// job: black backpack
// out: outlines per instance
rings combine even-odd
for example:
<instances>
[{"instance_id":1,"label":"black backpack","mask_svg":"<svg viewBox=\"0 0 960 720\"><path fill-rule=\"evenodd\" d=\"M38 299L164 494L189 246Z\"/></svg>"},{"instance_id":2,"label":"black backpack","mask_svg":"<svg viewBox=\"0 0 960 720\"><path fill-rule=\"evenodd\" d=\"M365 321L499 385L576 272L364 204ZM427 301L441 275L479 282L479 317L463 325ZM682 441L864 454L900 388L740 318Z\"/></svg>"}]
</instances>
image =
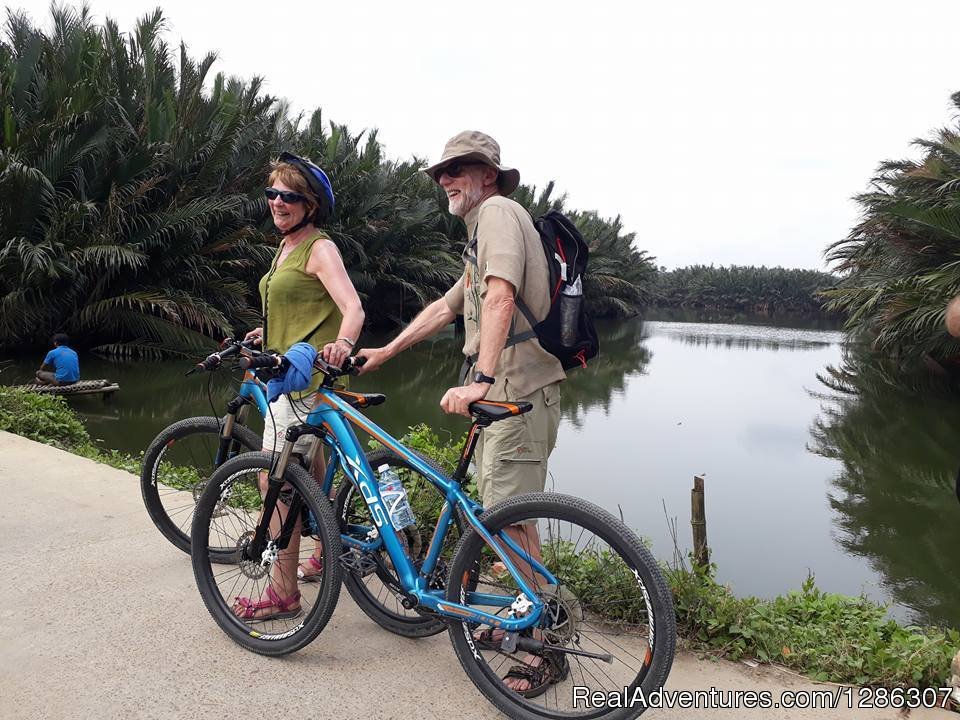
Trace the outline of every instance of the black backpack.
<instances>
[{"instance_id":1,"label":"black backpack","mask_svg":"<svg viewBox=\"0 0 960 720\"><path fill-rule=\"evenodd\" d=\"M599 351L598 337L592 321L586 312L583 300L582 285L589 255L589 248L575 225L558 210L550 210L534 222L540 236L548 267L551 298L549 313L539 323L518 293L515 304L533 329L525 332L508 336L505 348L536 337L543 348L558 358L564 370L586 366L587 361L597 356ZM464 367L468 368L477 360L475 355L467 358ZM468 253L468 259L476 264L476 255ZM476 244L476 232L471 246Z\"/></svg>"},{"instance_id":2,"label":"black backpack","mask_svg":"<svg viewBox=\"0 0 960 720\"><path fill-rule=\"evenodd\" d=\"M537 323L523 301L518 296L517 305L533 328L542 347L559 359L565 371L577 367L586 367L587 361L597 356L599 351L598 337L594 325L585 308L582 286L589 256L589 248L576 226L558 210L550 210L534 222L542 242L550 274L551 303L549 312L541 322Z\"/></svg>"}]
</instances>

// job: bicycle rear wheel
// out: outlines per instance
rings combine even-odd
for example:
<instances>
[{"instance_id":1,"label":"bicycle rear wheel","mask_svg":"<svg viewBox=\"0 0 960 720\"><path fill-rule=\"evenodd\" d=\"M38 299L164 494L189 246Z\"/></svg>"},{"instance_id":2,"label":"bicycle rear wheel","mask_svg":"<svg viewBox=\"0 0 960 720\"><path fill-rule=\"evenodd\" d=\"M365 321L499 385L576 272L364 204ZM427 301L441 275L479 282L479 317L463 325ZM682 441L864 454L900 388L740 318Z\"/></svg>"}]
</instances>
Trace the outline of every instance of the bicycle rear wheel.
<instances>
[{"instance_id":1,"label":"bicycle rear wheel","mask_svg":"<svg viewBox=\"0 0 960 720\"><path fill-rule=\"evenodd\" d=\"M502 631L469 622L450 624L450 636L456 653L466 673L484 695L509 717L529 719L570 717L624 720L638 716L646 707L639 703L624 708L623 697L632 698L638 688L646 695L664 684L673 660L675 645L675 618L671 593L653 558L634 533L608 512L577 497L538 493L510 498L485 512L480 521L493 535L520 522L537 526L543 564L558 580L552 585L539 573L530 579L531 588L547 604L535 627L517 634L524 649L510 650ZM498 559L477 533L467 529L457 549L448 580L447 599L467 605L474 583L478 592L513 599L519 595L514 581L491 567ZM510 608L492 604L489 598L478 600L477 609L506 617ZM535 689L537 696L526 697L504 683L510 673L528 693ZM534 543L521 541L524 551L536 558ZM517 567L529 578L531 566L522 562ZM598 690L606 702L594 703Z\"/></svg>"},{"instance_id":2,"label":"bicycle rear wheel","mask_svg":"<svg viewBox=\"0 0 960 720\"><path fill-rule=\"evenodd\" d=\"M344 569L344 585L362 611L384 629L403 637L420 638L435 635L447 628L446 623L435 615L404 608L394 591L383 580L377 572L378 564L390 575L395 575L391 561L383 546L375 553L362 553L358 550L347 550L346 558L350 561ZM419 568L426 556L445 498L433 484L406 461L389 450L381 449L367 453L367 459L374 471L385 463L395 470L405 489L417 522L399 533L408 555ZM335 511L342 534L365 541L376 529L368 508L358 488L346 479L339 488L335 502ZM440 558L429 579L431 588L443 589L449 564L460 535L460 517L455 514L453 524L444 537ZM434 461L418 453L418 458L441 474L445 474ZM400 582L394 577L395 585Z\"/></svg>"},{"instance_id":3,"label":"bicycle rear wheel","mask_svg":"<svg viewBox=\"0 0 960 720\"><path fill-rule=\"evenodd\" d=\"M263 655L283 655L302 648L320 633L330 618L338 600L342 575L338 560L341 554L340 536L331 506L312 477L301 466L289 465L284 475L284 486L269 523L265 546L255 559L249 559L246 550L252 541L263 512L259 481L260 474L271 470L273 453L255 452L242 455L223 464L212 476L197 504L192 527L192 564L199 591L208 610L220 627L241 646ZM256 617L242 618L241 597L253 603L271 598L271 590L283 600L290 600L288 608L275 608L278 617L267 619ZM324 569L309 583L297 584L296 569L298 564L307 562L312 555L318 558ZM279 548L281 528L286 515L299 506L300 516L286 550ZM214 567L210 555L210 547L220 548L233 545L232 566Z\"/></svg>"},{"instance_id":4,"label":"bicycle rear wheel","mask_svg":"<svg viewBox=\"0 0 960 720\"><path fill-rule=\"evenodd\" d=\"M211 473L216 469L220 445L220 433L223 420L208 416L187 418L169 426L159 433L149 446L143 458L140 479L141 494L150 518L161 533L173 544L186 553L190 552L190 531L196 502L202 492ZM244 452L260 450L262 440L250 428L234 423L231 444L223 461ZM224 562L234 548L210 548L215 557Z\"/></svg>"}]
</instances>

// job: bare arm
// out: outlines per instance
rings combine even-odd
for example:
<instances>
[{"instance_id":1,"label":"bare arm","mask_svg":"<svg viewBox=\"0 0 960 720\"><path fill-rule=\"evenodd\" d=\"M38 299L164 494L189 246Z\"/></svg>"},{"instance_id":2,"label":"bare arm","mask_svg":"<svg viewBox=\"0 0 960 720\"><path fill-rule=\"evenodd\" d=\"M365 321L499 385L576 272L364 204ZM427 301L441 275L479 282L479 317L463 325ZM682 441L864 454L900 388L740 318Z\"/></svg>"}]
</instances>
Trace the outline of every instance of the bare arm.
<instances>
[{"instance_id":1,"label":"bare arm","mask_svg":"<svg viewBox=\"0 0 960 720\"><path fill-rule=\"evenodd\" d=\"M451 310L442 296L423 309L400 334L383 348L387 351L387 358L391 357L414 345L422 340L432 336L455 319L455 314Z\"/></svg>"},{"instance_id":2,"label":"bare arm","mask_svg":"<svg viewBox=\"0 0 960 720\"><path fill-rule=\"evenodd\" d=\"M307 272L316 276L322 283L342 314L342 321L337 333L337 340L324 346L321 350L324 359L334 365L340 366L351 353L361 331L365 315L358 295L346 271L340 254L335 244L328 240L320 240L314 243L306 268Z\"/></svg>"},{"instance_id":3,"label":"bare arm","mask_svg":"<svg viewBox=\"0 0 960 720\"><path fill-rule=\"evenodd\" d=\"M508 335L515 308L514 287L509 281L490 275L487 279L487 288L481 311L480 345L477 366L485 375L494 375Z\"/></svg>"},{"instance_id":4,"label":"bare arm","mask_svg":"<svg viewBox=\"0 0 960 720\"><path fill-rule=\"evenodd\" d=\"M487 289L481 309L481 317L480 348L476 367L486 375L494 375L508 334L514 308L514 289L511 283L495 276L488 276L487 281ZM471 384L450 388L441 399L441 407L445 412L459 414L469 417L469 404L485 398L491 387L488 383L472 382Z\"/></svg>"},{"instance_id":5,"label":"bare arm","mask_svg":"<svg viewBox=\"0 0 960 720\"><path fill-rule=\"evenodd\" d=\"M449 307L443 296L423 309L405 329L391 342L381 348L364 348L357 353L358 357L364 358L365 363L360 370L361 374L376 370L385 362L392 357L424 339L433 335L454 320L455 314Z\"/></svg>"}]
</instances>

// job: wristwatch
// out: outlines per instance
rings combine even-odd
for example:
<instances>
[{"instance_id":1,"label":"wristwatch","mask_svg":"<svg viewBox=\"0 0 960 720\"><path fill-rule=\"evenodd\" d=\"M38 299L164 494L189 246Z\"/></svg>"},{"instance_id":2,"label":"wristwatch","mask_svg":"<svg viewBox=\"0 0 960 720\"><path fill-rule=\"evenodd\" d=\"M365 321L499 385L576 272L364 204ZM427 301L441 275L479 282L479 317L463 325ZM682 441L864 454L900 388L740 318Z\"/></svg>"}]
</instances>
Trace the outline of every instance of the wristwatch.
<instances>
[{"instance_id":1,"label":"wristwatch","mask_svg":"<svg viewBox=\"0 0 960 720\"><path fill-rule=\"evenodd\" d=\"M481 372L483 371L477 371L473 378L473 382L478 383L486 383L491 385L495 383L495 378L486 375Z\"/></svg>"}]
</instances>

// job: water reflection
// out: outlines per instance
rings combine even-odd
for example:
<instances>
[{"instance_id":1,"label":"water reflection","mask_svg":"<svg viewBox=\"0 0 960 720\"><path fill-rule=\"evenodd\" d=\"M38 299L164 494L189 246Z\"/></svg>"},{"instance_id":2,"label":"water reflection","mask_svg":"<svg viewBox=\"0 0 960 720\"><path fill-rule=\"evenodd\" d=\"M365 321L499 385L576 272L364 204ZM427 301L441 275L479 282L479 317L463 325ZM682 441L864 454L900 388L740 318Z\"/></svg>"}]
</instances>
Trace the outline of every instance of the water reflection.
<instances>
[{"instance_id":1,"label":"water reflection","mask_svg":"<svg viewBox=\"0 0 960 720\"><path fill-rule=\"evenodd\" d=\"M656 331L658 335L677 339L684 344L699 347L709 346L728 349L749 350L798 350L821 349L842 341L842 333L737 324L708 324L677 322L656 322Z\"/></svg>"},{"instance_id":2,"label":"water reflection","mask_svg":"<svg viewBox=\"0 0 960 720\"><path fill-rule=\"evenodd\" d=\"M827 314L769 313L763 314L730 311L664 307L651 309L645 315L645 319L669 322L678 322L690 324L726 324L756 326L775 328L818 330L840 330L843 324L841 318Z\"/></svg>"},{"instance_id":3,"label":"water reflection","mask_svg":"<svg viewBox=\"0 0 960 720\"><path fill-rule=\"evenodd\" d=\"M927 375L905 379L901 372L865 358L859 348L846 349L840 366L827 366L816 394L824 401L823 413L811 429L813 452L840 462L841 471L834 479L830 502L836 513L837 542L845 551L868 559L885 580L887 589L898 602L914 610L917 621L960 625L960 575L955 554L960 545L960 510L952 484L960 459L960 399L944 397L944 389Z\"/></svg>"},{"instance_id":4,"label":"water reflection","mask_svg":"<svg viewBox=\"0 0 960 720\"><path fill-rule=\"evenodd\" d=\"M561 410L563 419L570 422L576 429L582 428L586 411L599 406L607 415L612 399L623 394L630 378L645 374L652 355L651 351L643 344L644 326L640 320L601 323L597 328L601 339L600 355L590 362L586 369L577 368L568 372L568 380L562 384Z\"/></svg>"}]
</instances>

